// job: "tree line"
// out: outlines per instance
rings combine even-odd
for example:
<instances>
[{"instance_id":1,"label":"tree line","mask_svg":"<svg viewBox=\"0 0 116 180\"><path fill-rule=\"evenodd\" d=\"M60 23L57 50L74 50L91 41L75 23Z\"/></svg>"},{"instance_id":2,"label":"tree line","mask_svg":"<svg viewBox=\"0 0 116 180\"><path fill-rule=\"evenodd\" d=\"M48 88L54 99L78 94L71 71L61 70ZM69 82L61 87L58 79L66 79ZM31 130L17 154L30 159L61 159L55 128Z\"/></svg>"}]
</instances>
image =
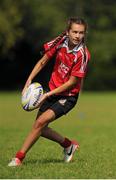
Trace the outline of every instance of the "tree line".
<instances>
[{"instance_id":1,"label":"tree line","mask_svg":"<svg viewBox=\"0 0 116 180\"><path fill-rule=\"evenodd\" d=\"M70 17L77 16L84 18L88 23L88 30L86 43L91 53L91 60L89 65L88 74L87 78L85 79L84 88L86 90L116 90L116 49L115 51L116 33L115 27L116 25L116 4L115 0L104 0L100 1L92 0L87 1L83 0L27 0L1 0L0 9L0 65L1 69L0 74L0 89L15 89L19 88L23 86L25 81L33 67L37 61L40 57L40 49L45 42L50 40L59 35L63 31L65 30L68 18ZM45 72L50 70L51 65L48 64L44 72L42 71L38 77L37 75L37 80L45 85L46 85L46 78Z\"/></svg>"}]
</instances>

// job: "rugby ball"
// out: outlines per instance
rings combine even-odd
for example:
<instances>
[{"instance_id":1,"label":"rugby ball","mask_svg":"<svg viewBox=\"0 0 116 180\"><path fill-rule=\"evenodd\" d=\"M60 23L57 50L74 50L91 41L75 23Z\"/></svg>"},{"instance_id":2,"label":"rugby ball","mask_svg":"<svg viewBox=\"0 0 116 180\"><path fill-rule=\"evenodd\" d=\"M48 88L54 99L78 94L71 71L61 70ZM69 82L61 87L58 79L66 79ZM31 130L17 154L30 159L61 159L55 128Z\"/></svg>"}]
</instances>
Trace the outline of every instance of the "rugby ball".
<instances>
[{"instance_id":1,"label":"rugby ball","mask_svg":"<svg viewBox=\"0 0 116 180\"><path fill-rule=\"evenodd\" d=\"M26 90L22 96L21 100L22 106L25 111L31 111L37 108L39 99L40 99L43 94L43 88L41 84L37 82L33 82L35 83L30 84L28 88Z\"/></svg>"}]
</instances>

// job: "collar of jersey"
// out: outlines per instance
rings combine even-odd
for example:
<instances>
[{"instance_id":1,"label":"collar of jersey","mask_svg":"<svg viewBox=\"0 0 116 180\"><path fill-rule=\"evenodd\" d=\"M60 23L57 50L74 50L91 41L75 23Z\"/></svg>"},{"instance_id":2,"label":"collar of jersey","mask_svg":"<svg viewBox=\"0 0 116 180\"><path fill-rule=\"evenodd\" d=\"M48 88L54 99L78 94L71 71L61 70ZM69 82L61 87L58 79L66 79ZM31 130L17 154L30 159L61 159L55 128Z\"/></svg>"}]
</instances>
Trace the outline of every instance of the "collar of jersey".
<instances>
[{"instance_id":1,"label":"collar of jersey","mask_svg":"<svg viewBox=\"0 0 116 180\"><path fill-rule=\"evenodd\" d=\"M66 38L63 43L64 44L61 44L59 48L64 47L67 49L67 53L74 53L74 54L78 52L83 46L82 47L82 43L78 46L79 45L75 46L72 50L69 50L68 45L69 38L67 36Z\"/></svg>"}]
</instances>

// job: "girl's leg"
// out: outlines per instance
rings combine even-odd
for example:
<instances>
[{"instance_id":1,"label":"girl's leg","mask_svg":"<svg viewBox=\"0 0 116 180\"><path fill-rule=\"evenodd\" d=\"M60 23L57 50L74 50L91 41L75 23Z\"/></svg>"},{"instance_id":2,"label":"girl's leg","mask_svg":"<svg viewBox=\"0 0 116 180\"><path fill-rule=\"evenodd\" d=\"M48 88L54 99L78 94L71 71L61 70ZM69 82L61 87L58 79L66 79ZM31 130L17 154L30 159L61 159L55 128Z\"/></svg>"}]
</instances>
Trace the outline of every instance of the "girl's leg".
<instances>
[{"instance_id":1,"label":"girl's leg","mask_svg":"<svg viewBox=\"0 0 116 180\"><path fill-rule=\"evenodd\" d=\"M59 134L51 129L52 128L47 127L48 124L54 120L55 120L55 114L53 110L49 109L43 113L39 116L37 118L35 122L31 131L27 137L21 149L16 154L15 159L14 159L7 165L10 166L17 166L21 165L22 160L25 158L25 155L32 146L37 140L40 136L42 136L46 138L56 142L60 144L62 147L66 148L70 146L71 146L72 142L68 139L63 137ZM67 159L67 154L64 154L64 161L66 158L66 162L68 158L68 162L71 158L69 160L69 155ZM75 150L76 150L75 145L73 145L74 147L75 148L72 152L73 154ZM72 153L71 156L72 158Z\"/></svg>"},{"instance_id":2,"label":"girl's leg","mask_svg":"<svg viewBox=\"0 0 116 180\"><path fill-rule=\"evenodd\" d=\"M49 126L47 126L43 128L42 131L41 136L48 139L60 144L62 147L66 148L70 146L71 144L71 140L69 140L69 139L64 137L57 132L53 130L54 129L47 127Z\"/></svg>"},{"instance_id":3,"label":"girl's leg","mask_svg":"<svg viewBox=\"0 0 116 180\"><path fill-rule=\"evenodd\" d=\"M56 142L60 144L64 141L64 137L62 136L51 128L47 126L43 128L42 131L41 136L48 139Z\"/></svg>"},{"instance_id":4,"label":"girl's leg","mask_svg":"<svg viewBox=\"0 0 116 180\"><path fill-rule=\"evenodd\" d=\"M60 144L60 145L64 147L68 147L71 143L72 142L68 139L64 137L60 134L52 129L53 128L48 127L48 123L42 130L41 132L41 136L48 139ZM36 119L37 120L42 113L39 111L38 112Z\"/></svg>"},{"instance_id":5,"label":"girl's leg","mask_svg":"<svg viewBox=\"0 0 116 180\"><path fill-rule=\"evenodd\" d=\"M10 166L17 166L21 165L22 160L25 158L25 155L31 147L37 140L40 136L41 134L42 128L44 128L47 124L55 119L55 114L53 110L48 109L48 110L41 114L36 120L31 131L25 140L23 145L21 149L16 153L15 158L13 158L11 162L7 165Z\"/></svg>"},{"instance_id":6,"label":"girl's leg","mask_svg":"<svg viewBox=\"0 0 116 180\"><path fill-rule=\"evenodd\" d=\"M49 109L43 113L39 116L35 122L31 131L24 142L24 143L21 149L20 150L21 152L26 153L37 140L41 135L42 130L48 123L53 121L55 118L55 114L53 110Z\"/></svg>"}]
</instances>

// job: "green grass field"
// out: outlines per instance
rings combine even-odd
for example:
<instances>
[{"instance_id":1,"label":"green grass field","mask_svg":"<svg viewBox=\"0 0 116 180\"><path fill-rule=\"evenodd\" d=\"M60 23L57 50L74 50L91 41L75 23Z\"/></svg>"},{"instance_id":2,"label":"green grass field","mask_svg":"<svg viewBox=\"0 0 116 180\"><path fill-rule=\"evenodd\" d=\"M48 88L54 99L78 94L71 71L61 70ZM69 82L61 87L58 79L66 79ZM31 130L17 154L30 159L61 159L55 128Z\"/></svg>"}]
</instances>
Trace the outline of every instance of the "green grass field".
<instances>
[{"instance_id":1,"label":"green grass field","mask_svg":"<svg viewBox=\"0 0 116 180\"><path fill-rule=\"evenodd\" d=\"M57 144L53 142L40 138L38 141L28 153L24 161L23 166L19 167L12 168L7 166L8 163L15 154L17 150L19 150L26 136L30 130L36 115L36 110L32 112L27 112L22 109L20 102L20 94L15 92L9 93L2 93L1 91L0 96L0 179L95 179L93 178L100 179L116 179L116 109L116 93L93 93L91 92L87 93L83 92L80 97L76 106L69 114L59 119L51 124L53 128L64 135L68 136L69 138L78 140L80 144L80 150L76 152L72 162L67 164L62 161L63 156L62 153L62 148Z\"/></svg>"}]
</instances>

